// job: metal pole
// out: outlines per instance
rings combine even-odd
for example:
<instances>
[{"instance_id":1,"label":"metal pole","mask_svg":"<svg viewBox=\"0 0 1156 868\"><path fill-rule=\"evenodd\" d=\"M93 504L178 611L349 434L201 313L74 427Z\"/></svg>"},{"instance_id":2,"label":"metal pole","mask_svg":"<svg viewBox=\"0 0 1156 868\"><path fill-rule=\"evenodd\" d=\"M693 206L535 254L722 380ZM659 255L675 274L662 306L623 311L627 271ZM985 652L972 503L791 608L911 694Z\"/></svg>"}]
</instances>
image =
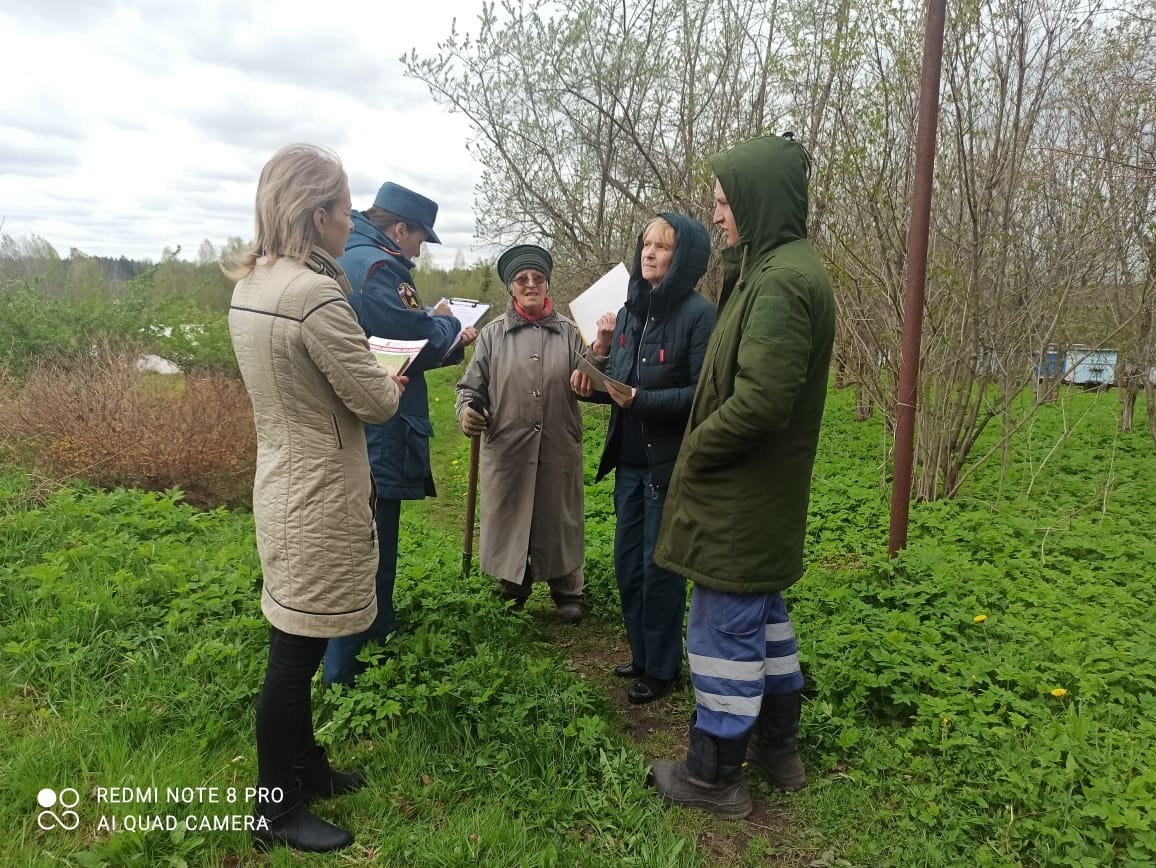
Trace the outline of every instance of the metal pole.
<instances>
[{"instance_id":1,"label":"metal pole","mask_svg":"<svg viewBox=\"0 0 1156 868\"><path fill-rule=\"evenodd\" d=\"M926 14L918 116L915 169L912 206L909 227L901 364L897 401L889 548L892 557L906 547L913 472L915 415L932 195L946 7L946 0L928 0Z\"/></svg>"}]
</instances>

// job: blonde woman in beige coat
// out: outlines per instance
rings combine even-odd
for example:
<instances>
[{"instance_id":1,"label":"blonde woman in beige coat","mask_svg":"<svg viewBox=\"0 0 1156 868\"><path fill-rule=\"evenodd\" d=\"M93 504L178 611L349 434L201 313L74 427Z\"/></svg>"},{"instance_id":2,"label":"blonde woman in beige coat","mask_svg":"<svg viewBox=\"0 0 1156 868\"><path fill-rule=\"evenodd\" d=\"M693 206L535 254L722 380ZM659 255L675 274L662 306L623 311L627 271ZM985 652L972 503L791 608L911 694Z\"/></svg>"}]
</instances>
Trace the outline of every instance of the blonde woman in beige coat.
<instances>
[{"instance_id":1,"label":"blonde woman in beige coat","mask_svg":"<svg viewBox=\"0 0 1156 868\"><path fill-rule=\"evenodd\" d=\"M253 838L260 848L283 844L299 850L322 852L345 848L354 841L349 832L314 815L307 806L310 801L360 789L366 782L361 771L335 771L314 739L310 685L330 637L354 634L367 628L376 615L375 574L378 557L372 513L373 494L363 425L387 421L396 411L404 380L391 377L376 361L346 297L350 289L338 262L352 226L347 178L337 155L311 145L291 145L277 152L262 170L256 196L256 239L250 252L231 272L238 280L231 302L229 324L235 354L253 406L258 444L253 510L263 575L262 610L271 625L269 663L257 706L256 724L259 792L255 808Z\"/></svg>"}]
</instances>

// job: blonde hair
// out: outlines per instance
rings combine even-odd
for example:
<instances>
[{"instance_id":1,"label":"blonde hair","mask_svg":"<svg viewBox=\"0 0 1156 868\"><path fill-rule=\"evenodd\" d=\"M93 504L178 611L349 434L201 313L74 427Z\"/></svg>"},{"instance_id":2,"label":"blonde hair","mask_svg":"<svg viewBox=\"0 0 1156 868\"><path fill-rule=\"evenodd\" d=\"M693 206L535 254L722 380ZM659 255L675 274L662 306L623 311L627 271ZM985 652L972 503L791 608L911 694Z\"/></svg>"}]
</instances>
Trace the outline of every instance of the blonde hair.
<instances>
[{"instance_id":1,"label":"blonde hair","mask_svg":"<svg viewBox=\"0 0 1156 868\"><path fill-rule=\"evenodd\" d=\"M255 207L255 240L243 255L223 269L230 278L240 279L251 273L259 258L266 256L270 265L281 257L289 257L303 263L319 239L314 219L316 208L329 209L334 206L349 184L339 156L328 148L306 144L291 144L280 149L263 167L258 182Z\"/></svg>"},{"instance_id":2,"label":"blonde hair","mask_svg":"<svg viewBox=\"0 0 1156 868\"><path fill-rule=\"evenodd\" d=\"M654 240L668 245L673 249L676 244L676 235L672 225L662 217L656 216L649 221L644 228L642 238L644 244L649 240Z\"/></svg>"}]
</instances>

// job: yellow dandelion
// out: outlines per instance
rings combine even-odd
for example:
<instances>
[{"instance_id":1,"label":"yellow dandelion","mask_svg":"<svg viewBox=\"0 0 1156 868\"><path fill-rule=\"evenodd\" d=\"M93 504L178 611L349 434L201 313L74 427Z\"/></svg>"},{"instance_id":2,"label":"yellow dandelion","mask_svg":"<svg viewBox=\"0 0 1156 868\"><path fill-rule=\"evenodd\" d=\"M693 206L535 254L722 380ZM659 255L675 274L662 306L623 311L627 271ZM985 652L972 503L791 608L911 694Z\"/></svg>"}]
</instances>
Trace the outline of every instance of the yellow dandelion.
<instances>
[{"instance_id":1,"label":"yellow dandelion","mask_svg":"<svg viewBox=\"0 0 1156 868\"><path fill-rule=\"evenodd\" d=\"M1050 693L1053 697L1061 698L1067 695L1067 690L1063 688L1056 688L1050 691Z\"/></svg>"},{"instance_id":2,"label":"yellow dandelion","mask_svg":"<svg viewBox=\"0 0 1156 868\"><path fill-rule=\"evenodd\" d=\"M945 715L942 719L942 725L945 727L950 725L950 719L946 716Z\"/></svg>"},{"instance_id":3,"label":"yellow dandelion","mask_svg":"<svg viewBox=\"0 0 1156 868\"><path fill-rule=\"evenodd\" d=\"M459 465L459 461L455 459L455 460L452 461L452 465L455 466Z\"/></svg>"},{"instance_id":4,"label":"yellow dandelion","mask_svg":"<svg viewBox=\"0 0 1156 868\"><path fill-rule=\"evenodd\" d=\"M440 402L440 397L436 396L435 395L434 401L436 402Z\"/></svg>"},{"instance_id":5,"label":"yellow dandelion","mask_svg":"<svg viewBox=\"0 0 1156 868\"><path fill-rule=\"evenodd\" d=\"M987 618L986 614L981 613L976 615L973 619L973 622L978 623L984 623Z\"/></svg>"}]
</instances>

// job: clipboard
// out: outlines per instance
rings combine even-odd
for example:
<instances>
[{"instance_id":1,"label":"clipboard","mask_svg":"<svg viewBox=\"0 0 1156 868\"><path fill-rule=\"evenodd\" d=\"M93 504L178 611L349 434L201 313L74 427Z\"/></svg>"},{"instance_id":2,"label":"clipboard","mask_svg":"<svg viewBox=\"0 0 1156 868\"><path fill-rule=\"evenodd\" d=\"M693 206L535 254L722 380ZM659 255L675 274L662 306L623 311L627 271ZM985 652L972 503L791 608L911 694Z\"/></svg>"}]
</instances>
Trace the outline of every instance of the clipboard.
<instances>
[{"instance_id":1,"label":"clipboard","mask_svg":"<svg viewBox=\"0 0 1156 868\"><path fill-rule=\"evenodd\" d=\"M439 304L443 302L448 303L453 314L461 324L462 330L475 326L491 307L489 303L480 300L461 298L442 298ZM454 341L444 355L443 359L447 357L459 346L461 337L460 330Z\"/></svg>"}]
</instances>

